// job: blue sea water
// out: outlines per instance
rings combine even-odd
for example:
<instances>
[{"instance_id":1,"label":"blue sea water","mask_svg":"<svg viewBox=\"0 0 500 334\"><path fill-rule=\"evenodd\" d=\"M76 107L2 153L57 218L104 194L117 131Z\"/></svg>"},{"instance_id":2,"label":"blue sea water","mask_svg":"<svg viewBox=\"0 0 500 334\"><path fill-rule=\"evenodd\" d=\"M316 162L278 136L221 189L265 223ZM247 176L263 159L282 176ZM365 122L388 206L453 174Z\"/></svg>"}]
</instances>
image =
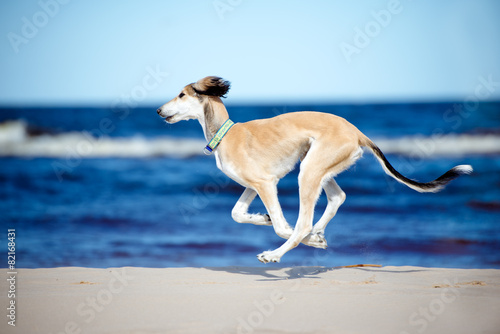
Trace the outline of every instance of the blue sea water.
<instances>
[{"instance_id":1,"label":"blue sea water","mask_svg":"<svg viewBox=\"0 0 500 334\"><path fill-rule=\"evenodd\" d=\"M262 266L254 256L262 251L279 247L283 242L270 227L236 224L229 213L244 189L217 170L214 158L203 156L204 138L198 122L192 121L169 125L156 115L156 106L132 109L92 108L4 108L0 110L0 215L2 247L7 253L7 229L16 229L16 265L25 268L69 266L98 267L134 266L155 267L200 266ZM313 110L333 113L348 119L379 145L396 169L407 176L422 181L431 181L455 165L472 164L475 173L456 180L438 194L420 194L387 177L378 163L367 151L354 167L338 176L337 181L348 197L326 230L327 251L301 245L282 257L281 266L309 265L336 266L362 263L465 268L500 268L500 103L482 103L475 105L458 103L439 103L350 105L227 106L232 120L239 122L300 110ZM279 183L279 195L285 216L293 226L298 214L297 167ZM323 194L316 207L317 220L327 205ZM265 212L262 203L257 198L250 211ZM0 267L8 266L5 258Z\"/></svg>"}]
</instances>

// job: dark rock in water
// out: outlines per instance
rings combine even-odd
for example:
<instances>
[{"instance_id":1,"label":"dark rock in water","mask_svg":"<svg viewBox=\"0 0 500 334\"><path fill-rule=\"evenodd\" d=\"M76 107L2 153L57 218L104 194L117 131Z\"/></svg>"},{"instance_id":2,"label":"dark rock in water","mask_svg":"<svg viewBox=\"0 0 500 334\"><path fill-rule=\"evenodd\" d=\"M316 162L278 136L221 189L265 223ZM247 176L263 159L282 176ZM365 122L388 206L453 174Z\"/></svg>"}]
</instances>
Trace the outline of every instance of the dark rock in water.
<instances>
[{"instance_id":1,"label":"dark rock in water","mask_svg":"<svg viewBox=\"0 0 500 334\"><path fill-rule=\"evenodd\" d=\"M492 201L488 202L482 201L472 200L467 203L469 207L476 209L488 211L500 211L500 201Z\"/></svg>"}]
</instances>

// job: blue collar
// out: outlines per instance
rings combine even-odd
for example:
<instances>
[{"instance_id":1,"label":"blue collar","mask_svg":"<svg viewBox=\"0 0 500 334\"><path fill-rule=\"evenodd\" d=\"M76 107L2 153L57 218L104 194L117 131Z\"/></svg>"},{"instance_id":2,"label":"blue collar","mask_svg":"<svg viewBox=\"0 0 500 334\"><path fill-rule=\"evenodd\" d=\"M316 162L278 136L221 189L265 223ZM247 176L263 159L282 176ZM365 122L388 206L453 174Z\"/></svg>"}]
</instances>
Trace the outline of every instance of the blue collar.
<instances>
[{"instance_id":1,"label":"blue collar","mask_svg":"<svg viewBox=\"0 0 500 334\"><path fill-rule=\"evenodd\" d=\"M215 149L229 130L234 124L234 122L229 119L219 128L212 140L210 141L204 149L204 154L208 155L212 154Z\"/></svg>"}]
</instances>

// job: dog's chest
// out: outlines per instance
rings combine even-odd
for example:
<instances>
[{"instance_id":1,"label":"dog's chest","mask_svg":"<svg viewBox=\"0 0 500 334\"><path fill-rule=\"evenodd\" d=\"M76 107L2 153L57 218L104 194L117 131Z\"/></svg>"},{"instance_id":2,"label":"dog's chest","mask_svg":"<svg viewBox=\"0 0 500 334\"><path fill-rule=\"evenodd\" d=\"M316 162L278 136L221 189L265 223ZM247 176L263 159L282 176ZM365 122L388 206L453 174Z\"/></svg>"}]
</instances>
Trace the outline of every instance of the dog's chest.
<instances>
[{"instance_id":1,"label":"dog's chest","mask_svg":"<svg viewBox=\"0 0 500 334\"><path fill-rule=\"evenodd\" d=\"M236 171L232 163L225 161L222 160L218 152L217 151L215 152L216 164L217 166L222 172L235 181L244 186L247 186L246 183Z\"/></svg>"}]
</instances>

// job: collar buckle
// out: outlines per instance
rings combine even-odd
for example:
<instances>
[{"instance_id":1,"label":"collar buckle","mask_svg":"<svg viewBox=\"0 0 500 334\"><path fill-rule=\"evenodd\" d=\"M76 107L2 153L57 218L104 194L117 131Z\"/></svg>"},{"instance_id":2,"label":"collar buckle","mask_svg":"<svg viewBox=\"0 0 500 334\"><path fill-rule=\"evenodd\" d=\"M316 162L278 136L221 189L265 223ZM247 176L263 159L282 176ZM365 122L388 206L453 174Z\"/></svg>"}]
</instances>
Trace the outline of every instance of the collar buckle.
<instances>
[{"instance_id":1,"label":"collar buckle","mask_svg":"<svg viewBox=\"0 0 500 334\"><path fill-rule=\"evenodd\" d=\"M203 150L204 154L208 156L212 154L213 152L213 151L207 144Z\"/></svg>"}]
</instances>

